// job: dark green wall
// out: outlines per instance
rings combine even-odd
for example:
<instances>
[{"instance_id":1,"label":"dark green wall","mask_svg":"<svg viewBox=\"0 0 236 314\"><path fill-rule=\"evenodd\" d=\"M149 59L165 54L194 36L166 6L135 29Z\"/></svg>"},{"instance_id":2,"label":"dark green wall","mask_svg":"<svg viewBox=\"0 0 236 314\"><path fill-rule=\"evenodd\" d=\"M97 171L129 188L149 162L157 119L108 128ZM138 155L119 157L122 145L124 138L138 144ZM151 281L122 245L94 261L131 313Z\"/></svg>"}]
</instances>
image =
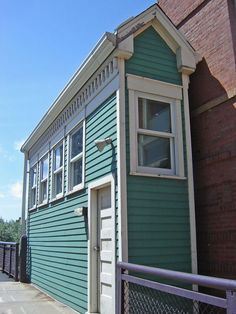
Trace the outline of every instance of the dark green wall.
<instances>
[{"instance_id":1,"label":"dark green wall","mask_svg":"<svg viewBox=\"0 0 236 314\"><path fill-rule=\"evenodd\" d=\"M86 205L88 200L87 191L88 183L112 172L116 173L116 96L113 95L87 118L86 125L85 184L85 189L77 193L70 196L66 197L61 201L39 209L29 214L28 221L29 249L29 261L31 281L52 296L62 302L70 306L81 313L87 312L87 249L88 231L87 218L75 216L74 209ZM95 139L103 138L112 136L113 142L113 146L107 146L103 152L99 152L94 144ZM64 162L67 163L67 155Z\"/></svg>"},{"instance_id":2,"label":"dark green wall","mask_svg":"<svg viewBox=\"0 0 236 314\"><path fill-rule=\"evenodd\" d=\"M184 271L191 272L191 256L190 235L189 214L188 191L188 185L187 180L168 179L136 176L129 175L130 152L129 143L129 126L128 93L126 89L126 130L127 152L127 195L128 217L128 236L129 262ZM150 27L134 39L134 54L126 63L126 73L142 76L163 81L174 84L181 85L181 76L177 69L176 56L163 40L152 27ZM183 130L185 128L183 118Z\"/></svg>"}]
</instances>

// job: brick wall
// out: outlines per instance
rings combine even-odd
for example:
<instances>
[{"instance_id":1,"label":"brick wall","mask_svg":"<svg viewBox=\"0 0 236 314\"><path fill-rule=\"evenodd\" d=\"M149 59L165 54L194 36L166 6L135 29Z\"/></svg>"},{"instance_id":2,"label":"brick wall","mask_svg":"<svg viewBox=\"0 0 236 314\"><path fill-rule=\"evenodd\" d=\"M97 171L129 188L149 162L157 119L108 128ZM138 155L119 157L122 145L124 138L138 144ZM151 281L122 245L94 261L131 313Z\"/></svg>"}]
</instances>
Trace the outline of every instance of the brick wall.
<instances>
[{"instance_id":1,"label":"brick wall","mask_svg":"<svg viewBox=\"0 0 236 314\"><path fill-rule=\"evenodd\" d=\"M196 73L191 76L190 91L190 95L192 100L191 104L191 108L195 108L217 97L227 94L236 88L236 61L235 44L232 40L236 41L236 11L233 7L233 0L199 0L195 1L187 0L160 0L159 4L162 8L177 26L198 53L203 57L203 61L198 65Z\"/></svg>"},{"instance_id":2,"label":"brick wall","mask_svg":"<svg viewBox=\"0 0 236 314\"><path fill-rule=\"evenodd\" d=\"M193 47L202 55L203 59L198 65L196 71L190 78L189 96L190 100L190 109L193 113L210 103L219 104L199 114L194 114L191 119L191 123L194 169L195 199L196 207L197 237L199 273L216 276L231 278L236 278L236 98L235 94L236 90L236 9L234 5L234 0L159 0L159 5L186 37Z\"/></svg>"},{"instance_id":3,"label":"brick wall","mask_svg":"<svg viewBox=\"0 0 236 314\"><path fill-rule=\"evenodd\" d=\"M192 119L192 130L193 152L194 163L195 185L196 191L195 195L198 248L199 266L199 273L235 279L236 275L236 140L236 121L235 117L236 113L236 96L234 98Z\"/></svg>"}]
</instances>

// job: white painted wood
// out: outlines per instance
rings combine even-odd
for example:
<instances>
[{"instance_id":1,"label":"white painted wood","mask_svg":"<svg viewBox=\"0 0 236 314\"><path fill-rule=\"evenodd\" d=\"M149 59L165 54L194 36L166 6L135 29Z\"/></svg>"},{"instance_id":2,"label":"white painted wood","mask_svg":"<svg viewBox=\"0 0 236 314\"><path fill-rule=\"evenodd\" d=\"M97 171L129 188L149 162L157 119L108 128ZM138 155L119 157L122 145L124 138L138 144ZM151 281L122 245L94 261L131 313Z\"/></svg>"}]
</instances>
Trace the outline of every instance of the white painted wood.
<instances>
[{"instance_id":1,"label":"white painted wood","mask_svg":"<svg viewBox=\"0 0 236 314\"><path fill-rule=\"evenodd\" d=\"M88 219L89 234L88 249L88 313L115 313L115 264L116 260L115 251L115 183L113 175L109 175L100 179L90 183L88 187L89 204ZM99 247L100 251L96 249Z\"/></svg>"},{"instance_id":2,"label":"white painted wood","mask_svg":"<svg viewBox=\"0 0 236 314\"><path fill-rule=\"evenodd\" d=\"M129 90L132 90L161 96L165 97L182 100L182 86L176 85L173 84L160 81L138 76L137 75L127 74L127 86Z\"/></svg>"},{"instance_id":3,"label":"white painted wood","mask_svg":"<svg viewBox=\"0 0 236 314\"><path fill-rule=\"evenodd\" d=\"M181 71L187 69L192 72L196 69L196 64L199 60L199 56L195 52L191 46L187 41L180 31L179 32L160 8L155 4L149 8L119 27L118 26L117 35L120 41L132 33L136 36L141 32L148 26L152 25L172 50L177 54L177 58L178 68Z\"/></svg>"},{"instance_id":4,"label":"white painted wood","mask_svg":"<svg viewBox=\"0 0 236 314\"><path fill-rule=\"evenodd\" d=\"M183 73L182 77L184 88L183 92L184 94L184 104L185 124L186 142L187 160L188 182L189 209L190 213L190 226L191 246L192 268L192 273L198 273L197 256L197 252L196 229L195 209L194 192L194 183L193 176L192 153L191 134L190 125L189 102L188 96L189 76L184 74Z\"/></svg>"},{"instance_id":5,"label":"white painted wood","mask_svg":"<svg viewBox=\"0 0 236 314\"><path fill-rule=\"evenodd\" d=\"M102 242L110 243L112 240L112 218L110 215L109 228L102 228L103 223L102 222L104 218L101 214L103 210L111 209L111 187L109 186L98 190L98 226L101 228L98 231L98 245L100 248L100 255L102 255L98 257L98 290L100 293L100 297L98 302L99 306L99 312L102 314L109 314L113 312L112 303L112 294L113 296L112 289L115 287L112 287L112 262L114 265L114 261L110 258L113 254L112 250L104 250L103 247ZM105 256L110 253L110 256Z\"/></svg>"},{"instance_id":6,"label":"white painted wood","mask_svg":"<svg viewBox=\"0 0 236 314\"><path fill-rule=\"evenodd\" d=\"M35 129L27 140L22 147L22 151L28 151L37 140L42 136L44 132L48 129L55 119L62 111L75 95L86 83L105 60L110 56L112 52L115 48L116 42L116 36L110 33L106 33L100 40L83 63L79 69L72 78L55 101L51 107Z\"/></svg>"},{"instance_id":7,"label":"white painted wood","mask_svg":"<svg viewBox=\"0 0 236 314\"><path fill-rule=\"evenodd\" d=\"M126 101L125 96L125 64L123 59L118 59L119 77L119 89L117 92L117 164L118 198L118 240L119 260L128 262L128 247L127 212L127 185L126 181L127 176L126 155L126 137L125 106Z\"/></svg>"}]
</instances>

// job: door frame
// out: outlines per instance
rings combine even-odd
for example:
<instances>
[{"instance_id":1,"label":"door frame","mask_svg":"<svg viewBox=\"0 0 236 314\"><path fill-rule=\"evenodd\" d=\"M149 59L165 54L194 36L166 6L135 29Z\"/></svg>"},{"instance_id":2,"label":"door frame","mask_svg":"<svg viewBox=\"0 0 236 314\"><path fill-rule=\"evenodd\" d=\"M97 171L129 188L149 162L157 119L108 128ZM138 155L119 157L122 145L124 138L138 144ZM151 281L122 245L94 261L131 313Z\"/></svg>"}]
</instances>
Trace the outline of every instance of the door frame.
<instances>
[{"instance_id":1,"label":"door frame","mask_svg":"<svg viewBox=\"0 0 236 314\"><path fill-rule=\"evenodd\" d=\"M88 186L88 310L87 314L93 314L97 313L97 304L98 296L97 285L95 284L97 277L97 255L93 248L93 247L97 245L97 210L98 206L97 197L97 191L102 188L109 186L111 187L111 201L112 217L113 237L113 262L112 285L112 295L114 314L115 312L115 294L116 289L115 285L116 261L116 251L115 212L115 180L114 175L110 174L106 176L92 182Z\"/></svg>"}]
</instances>

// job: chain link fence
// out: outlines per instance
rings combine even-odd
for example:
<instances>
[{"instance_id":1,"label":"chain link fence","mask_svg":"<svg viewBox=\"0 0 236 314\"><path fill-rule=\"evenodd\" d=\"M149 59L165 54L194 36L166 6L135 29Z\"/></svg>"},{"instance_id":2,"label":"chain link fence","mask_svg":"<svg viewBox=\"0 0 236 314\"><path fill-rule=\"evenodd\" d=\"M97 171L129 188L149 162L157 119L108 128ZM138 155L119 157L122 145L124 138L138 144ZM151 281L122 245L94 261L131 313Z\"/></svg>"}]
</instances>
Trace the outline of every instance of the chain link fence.
<instances>
[{"instance_id":1,"label":"chain link fence","mask_svg":"<svg viewBox=\"0 0 236 314\"><path fill-rule=\"evenodd\" d=\"M194 300L189 299L175 295L163 292L150 288L133 283L128 282L124 281L123 308L121 313L128 314L151 314L155 313L162 314L226 314L226 310L219 307L208 304Z\"/></svg>"},{"instance_id":2,"label":"chain link fence","mask_svg":"<svg viewBox=\"0 0 236 314\"><path fill-rule=\"evenodd\" d=\"M116 314L227 314L236 314L236 281L225 279L198 275L138 265L120 262L118 262L117 269L117 285L118 289L117 298L117 305ZM206 287L218 290L223 297L219 297L204 293L192 290L192 286Z\"/></svg>"}]
</instances>

